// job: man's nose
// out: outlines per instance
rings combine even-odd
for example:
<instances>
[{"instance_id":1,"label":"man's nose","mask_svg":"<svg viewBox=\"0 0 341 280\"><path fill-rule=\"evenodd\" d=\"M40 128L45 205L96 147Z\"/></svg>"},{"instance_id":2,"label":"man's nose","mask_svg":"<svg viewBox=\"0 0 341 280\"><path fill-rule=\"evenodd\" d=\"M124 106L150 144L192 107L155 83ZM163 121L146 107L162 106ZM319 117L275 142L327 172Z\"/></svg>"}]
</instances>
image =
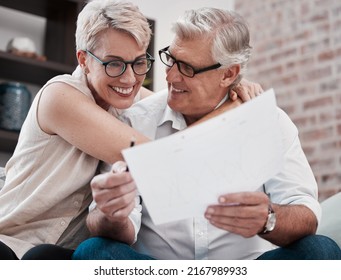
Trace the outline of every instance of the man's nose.
<instances>
[{"instance_id":1,"label":"man's nose","mask_svg":"<svg viewBox=\"0 0 341 280\"><path fill-rule=\"evenodd\" d=\"M171 67L167 67L166 70L166 78L167 82L174 82L182 80L183 77L178 68L178 66L176 63Z\"/></svg>"}]
</instances>

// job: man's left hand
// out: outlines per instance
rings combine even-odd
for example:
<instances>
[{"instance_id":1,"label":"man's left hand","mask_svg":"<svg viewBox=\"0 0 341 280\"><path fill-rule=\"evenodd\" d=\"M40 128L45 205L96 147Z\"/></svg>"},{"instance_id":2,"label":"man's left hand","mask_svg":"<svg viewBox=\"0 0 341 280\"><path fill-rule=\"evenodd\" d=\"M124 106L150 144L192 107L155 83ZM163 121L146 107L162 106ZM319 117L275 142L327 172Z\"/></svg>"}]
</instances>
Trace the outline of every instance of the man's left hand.
<instances>
[{"instance_id":1,"label":"man's left hand","mask_svg":"<svg viewBox=\"0 0 341 280\"><path fill-rule=\"evenodd\" d=\"M215 205L210 205L205 212L205 216L211 224L219 228L242 236L248 238L256 235L262 231L265 225L267 219L268 213L269 198L265 193L259 192L241 192L239 193L233 193L225 195L219 197L219 204Z\"/></svg>"}]
</instances>

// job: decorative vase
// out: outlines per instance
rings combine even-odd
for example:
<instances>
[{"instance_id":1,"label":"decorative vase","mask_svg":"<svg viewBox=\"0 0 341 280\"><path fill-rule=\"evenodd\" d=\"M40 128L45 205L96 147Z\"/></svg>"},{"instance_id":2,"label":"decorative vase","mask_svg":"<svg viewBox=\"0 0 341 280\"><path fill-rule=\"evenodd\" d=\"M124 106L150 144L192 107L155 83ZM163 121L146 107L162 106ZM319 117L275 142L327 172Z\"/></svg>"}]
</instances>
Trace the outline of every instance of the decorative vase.
<instances>
[{"instance_id":1,"label":"decorative vase","mask_svg":"<svg viewBox=\"0 0 341 280\"><path fill-rule=\"evenodd\" d=\"M31 103L31 99L32 97L30 91L23 84L15 82L0 83L0 128L2 129L16 131L20 131L20 130L29 110Z\"/></svg>"}]
</instances>

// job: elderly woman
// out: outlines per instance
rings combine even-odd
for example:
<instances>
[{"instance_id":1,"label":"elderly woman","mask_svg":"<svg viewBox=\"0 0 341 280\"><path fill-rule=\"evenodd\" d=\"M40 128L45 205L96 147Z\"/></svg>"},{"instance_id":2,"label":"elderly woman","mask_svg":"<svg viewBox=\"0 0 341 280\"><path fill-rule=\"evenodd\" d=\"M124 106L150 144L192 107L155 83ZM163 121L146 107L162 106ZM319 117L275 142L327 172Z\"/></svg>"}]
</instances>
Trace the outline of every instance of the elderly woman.
<instances>
[{"instance_id":1,"label":"elderly woman","mask_svg":"<svg viewBox=\"0 0 341 280\"><path fill-rule=\"evenodd\" d=\"M71 75L60 75L48 81L37 94L21 131L16 150L6 166L6 182L0 193L0 259L14 259L21 258L25 252L36 245L46 243L73 248L88 235L83 222L91 199L90 181L95 174L100 160L113 162L121 158L120 151L128 146L132 135L138 144L149 140L115 118L120 110L129 107L137 100L150 94L146 89L141 88L147 72L151 69L154 59L146 52L151 36L151 31L147 20L137 7L129 3L110 0L95 0L86 5L78 17L76 35L76 52L79 65Z\"/></svg>"}]
</instances>

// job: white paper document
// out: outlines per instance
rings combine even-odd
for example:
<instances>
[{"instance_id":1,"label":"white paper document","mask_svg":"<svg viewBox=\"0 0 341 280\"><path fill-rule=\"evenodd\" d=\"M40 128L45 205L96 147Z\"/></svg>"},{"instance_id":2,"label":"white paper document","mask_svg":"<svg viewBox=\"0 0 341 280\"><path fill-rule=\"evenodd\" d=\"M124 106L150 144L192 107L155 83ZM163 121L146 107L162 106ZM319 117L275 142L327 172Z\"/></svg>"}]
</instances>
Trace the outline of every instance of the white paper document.
<instances>
[{"instance_id":1,"label":"white paper document","mask_svg":"<svg viewBox=\"0 0 341 280\"><path fill-rule=\"evenodd\" d=\"M256 190L264 183L279 172L281 168L283 153L281 133L278 122L278 113L274 92L272 89L234 109L203 123L186 129L173 135L131 148L125 149L123 155L140 193L152 219L155 224L160 224L192 217L202 217L208 205L217 204L218 195L235 192Z\"/></svg>"}]
</instances>

